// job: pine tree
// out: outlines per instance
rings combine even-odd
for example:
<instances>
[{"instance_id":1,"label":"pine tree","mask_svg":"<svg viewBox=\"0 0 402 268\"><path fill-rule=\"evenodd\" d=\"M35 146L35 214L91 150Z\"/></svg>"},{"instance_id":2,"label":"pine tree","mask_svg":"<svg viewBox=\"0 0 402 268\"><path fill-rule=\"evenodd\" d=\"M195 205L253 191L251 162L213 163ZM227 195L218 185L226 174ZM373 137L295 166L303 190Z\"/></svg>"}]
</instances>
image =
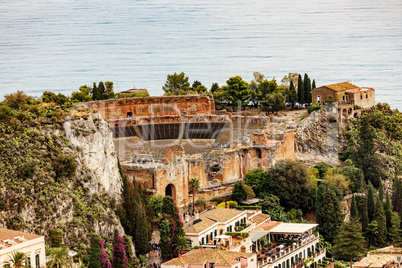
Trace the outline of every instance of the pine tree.
<instances>
[{"instance_id":1,"label":"pine tree","mask_svg":"<svg viewBox=\"0 0 402 268\"><path fill-rule=\"evenodd\" d=\"M90 255L89 264L88 268L97 268L101 267L101 244L100 246L101 239L99 235L97 234L92 234L91 241Z\"/></svg>"},{"instance_id":2,"label":"pine tree","mask_svg":"<svg viewBox=\"0 0 402 268\"><path fill-rule=\"evenodd\" d=\"M374 219L377 223L378 225L377 234L374 236L373 243L375 246L382 247L386 245L387 233L386 223L386 219L384 211L383 202L377 196L374 211Z\"/></svg>"},{"instance_id":3,"label":"pine tree","mask_svg":"<svg viewBox=\"0 0 402 268\"><path fill-rule=\"evenodd\" d=\"M292 109L294 108L294 104L297 102L297 98L298 98L296 90L294 86L293 81L290 81L289 93L288 102L291 103L292 107Z\"/></svg>"},{"instance_id":4,"label":"pine tree","mask_svg":"<svg viewBox=\"0 0 402 268\"><path fill-rule=\"evenodd\" d=\"M123 238L122 238L119 234L116 229L115 231L113 243L113 248L112 253L113 257L112 266L114 268L128 268L128 260L126 252L126 247L125 247Z\"/></svg>"},{"instance_id":5,"label":"pine tree","mask_svg":"<svg viewBox=\"0 0 402 268\"><path fill-rule=\"evenodd\" d=\"M358 222L359 218L359 214L355 199L354 194L352 197L351 205L351 209L350 216L351 220L357 220Z\"/></svg>"},{"instance_id":6,"label":"pine tree","mask_svg":"<svg viewBox=\"0 0 402 268\"><path fill-rule=\"evenodd\" d=\"M135 233L135 245L136 249L139 254L144 255L148 253L151 249L149 244L148 233L148 228L146 216L144 208L141 204L138 209L137 212L136 221L137 221Z\"/></svg>"},{"instance_id":7,"label":"pine tree","mask_svg":"<svg viewBox=\"0 0 402 268\"><path fill-rule=\"evenodd\" d=\"M366 252L364 245L365 241L360 230L358 222L354 220L352 220L343 224L342 229L338 235L335 241L335 245L333 246L332 251L333 256L337 259L349 260L358 259L364 256Z\"/></svg>"},{"instance_id":8,"label":"pine tree","mask_svg":"<svg viewBox=\"0 0 402 268\"><path fill-rule=\"evenodd\" d=\"M374 217L374 210L375 204L373 192L373 188L371 184L369 184L367 198L367 210L369 221L369 222L373 221Z\"/></svg>"},{"instance_id":9,"label":"pine tree","mask_svg":"<svg viewBox=\"0 0 402 268\"><path fill-rule=\"evenodd\" d=\"M304 86L302 78L300 74L299 73L298 80L298 89L297 87L298 93L298 102L300 105L304 105L305 104L304 91Z\"/></svg>"}]
</instances>

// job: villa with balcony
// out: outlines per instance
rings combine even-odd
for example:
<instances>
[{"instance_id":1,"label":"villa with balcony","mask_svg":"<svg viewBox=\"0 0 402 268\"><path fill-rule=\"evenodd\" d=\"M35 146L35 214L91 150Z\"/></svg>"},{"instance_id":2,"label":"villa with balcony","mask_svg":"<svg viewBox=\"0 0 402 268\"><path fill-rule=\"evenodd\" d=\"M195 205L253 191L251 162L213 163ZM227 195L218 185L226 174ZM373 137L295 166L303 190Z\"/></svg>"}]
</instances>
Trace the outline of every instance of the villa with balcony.
<instances>
[{"instance_id":1,"label":"villa with balcony","mask_svg":"<svg viewBox=\"0 0 402 268\"><path fill-rule=\"evenodd\" d=\"M192 247L197 246L204 249L218 249L246 253L253 253L257 254L256 267L277 268L297 268L306 266L311 267L318 263L322 263L326 253L325 248L321 248L319 244L319 233L315 230L318 224L287 223L272 221L269 215L261 213L261 211L243 211L234 209L218 208L199 214L185 225L185 234L191 244Z\"/></svg>"}]
</instances>

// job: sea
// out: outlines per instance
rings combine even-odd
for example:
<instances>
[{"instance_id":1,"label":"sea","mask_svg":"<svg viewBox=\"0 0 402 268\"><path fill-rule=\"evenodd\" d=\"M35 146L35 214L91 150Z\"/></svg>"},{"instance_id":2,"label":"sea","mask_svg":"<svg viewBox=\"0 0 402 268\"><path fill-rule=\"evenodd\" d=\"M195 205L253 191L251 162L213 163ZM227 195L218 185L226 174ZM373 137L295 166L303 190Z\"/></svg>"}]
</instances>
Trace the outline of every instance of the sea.
<instances>
[{"instance_id":1,"label":"sea","mask_svg":"<svg viewBox=\"0 0 402 268\"><path fill-rule=\"evenodd\" d=\"M230 77L239 75L249 83L253 78L253 72L263 73L268 80L274 78L279 82L288 72L307 73L311 79L315 79L317 86L348 81L362 87L373 87L376 91L376 102L388 102L393 109L402 110L402 0L250 0L246 1L238 0L81 0L0 0L0 100L7 94L21 90L32 96L40 96L45 89L70 95L72 91L77 91L81 85L102 81L114 81L115 92L136 88L146 88L151 95L160 96L168 74L184 72L191 83L197 79L209 88L215 82L223 86Z\"/></svg>"}]
</instances>

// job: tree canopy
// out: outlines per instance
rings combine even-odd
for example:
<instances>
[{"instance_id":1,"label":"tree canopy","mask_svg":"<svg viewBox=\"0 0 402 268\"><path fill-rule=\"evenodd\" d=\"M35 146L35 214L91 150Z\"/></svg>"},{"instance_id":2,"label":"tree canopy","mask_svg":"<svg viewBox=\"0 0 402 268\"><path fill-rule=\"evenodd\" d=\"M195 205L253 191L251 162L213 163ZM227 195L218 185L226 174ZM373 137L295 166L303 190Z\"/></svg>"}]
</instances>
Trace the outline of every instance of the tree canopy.
<instances>
[{"instance_id":1,"label":"tree canopy","mask_svg":"<svg viewBox=\"0 0 402 268\"><path fill-rule=\"evenodd\" d=\"M186 76L184 72L182 72L179 74L175 73L173 74L167 75L167 79L164 86L162 86L163 91L164 89L165 95L186 95L191 88L189 81L188 83L189 78Z\"/></svg>"},{"instance_id":2,"label":"tree canopy","mask_svg":"<svg viewBox=\"0 0 402 268\"><path fill-rule=\"evenodd\" d=\"M270 188L273 194L279 197L281 201L281 205L286 209L284 210L289 210L293 208L298 209L307 209L310 198L311 188L312 183L308 176L306 167L299 162L290 160L280 160L270 171Z\"/></svg>"}]
</instances>

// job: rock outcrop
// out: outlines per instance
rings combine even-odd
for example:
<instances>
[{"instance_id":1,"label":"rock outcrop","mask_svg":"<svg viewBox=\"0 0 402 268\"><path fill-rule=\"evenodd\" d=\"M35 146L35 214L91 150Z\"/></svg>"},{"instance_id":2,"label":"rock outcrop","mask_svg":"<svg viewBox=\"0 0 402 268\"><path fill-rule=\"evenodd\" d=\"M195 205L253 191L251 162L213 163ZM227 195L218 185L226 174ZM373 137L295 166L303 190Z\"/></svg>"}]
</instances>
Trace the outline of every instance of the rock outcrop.
<instances>
[{"instance_id":1,"label":"rock outcrop","mask_svg":"<svg viewBox=\"0 0 402 268\"><path fill-rule=\"evenodd\" d=\"M308 165L313 165L322 161L326 162L332 165L336 165L338 161L338 153L340 141L339 136L339 126L335 116L334 116L332 112L320 111L316 111L311 113L308 117L303 120L296 130L295 139L296 156L298 160L304 162Z\"/></svg>"}]
</instances>

